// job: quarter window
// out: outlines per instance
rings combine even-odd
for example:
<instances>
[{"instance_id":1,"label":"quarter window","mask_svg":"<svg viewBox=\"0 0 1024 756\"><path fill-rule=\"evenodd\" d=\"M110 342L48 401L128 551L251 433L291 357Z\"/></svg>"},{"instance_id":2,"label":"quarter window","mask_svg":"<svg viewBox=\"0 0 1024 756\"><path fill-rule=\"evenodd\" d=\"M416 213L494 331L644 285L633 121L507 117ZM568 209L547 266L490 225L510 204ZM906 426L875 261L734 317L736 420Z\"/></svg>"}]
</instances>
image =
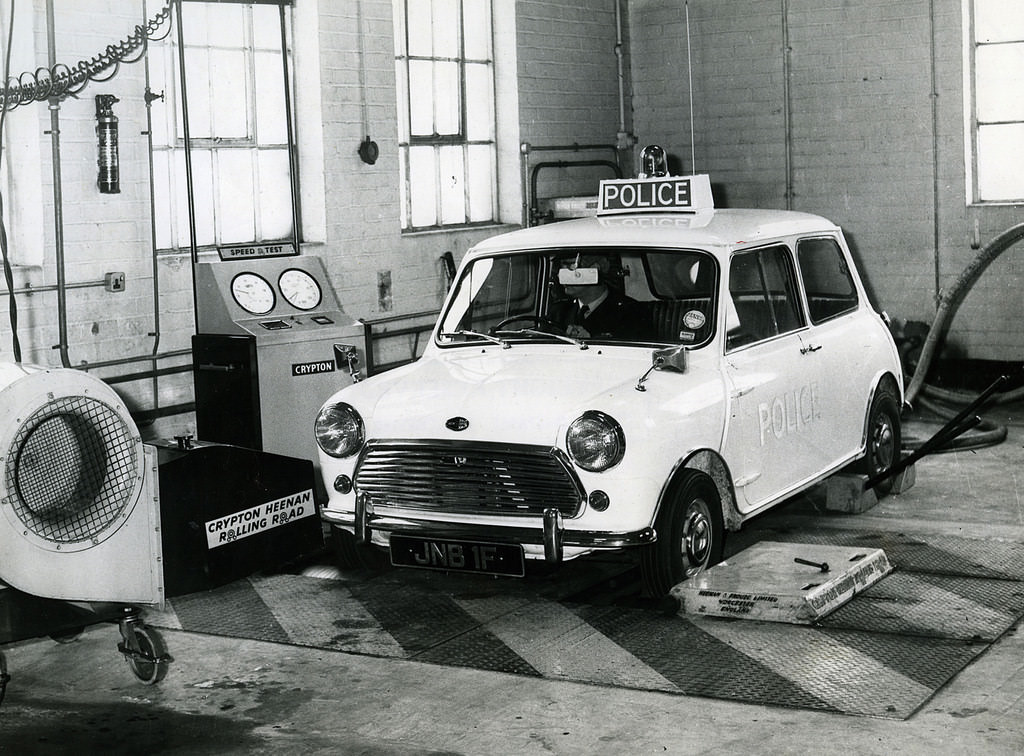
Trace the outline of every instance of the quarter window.
<instances>
[{"instance_id":1,"label":"quarter window","mask_svg":"<svg viewBox=\"0 0 1024 756\"><path fill-rule=\"evenodd\" d=\"M841 249L832 238L801 240L798 245L798 257L801 275L807 297L811 321L816 324L856 309L858 304L858 297L851 273Z\"/></svg>"}]
</instances>

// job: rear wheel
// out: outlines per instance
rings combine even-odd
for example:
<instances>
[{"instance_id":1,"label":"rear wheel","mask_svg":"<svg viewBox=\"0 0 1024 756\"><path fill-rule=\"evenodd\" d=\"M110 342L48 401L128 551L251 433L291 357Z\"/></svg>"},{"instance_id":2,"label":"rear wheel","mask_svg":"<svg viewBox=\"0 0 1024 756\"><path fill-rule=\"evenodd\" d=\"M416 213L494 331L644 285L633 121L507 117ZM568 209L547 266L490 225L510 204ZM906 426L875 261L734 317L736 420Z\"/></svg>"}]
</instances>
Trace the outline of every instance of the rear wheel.
<instances>
[{"instance_id":1,"label":"rear wheel","mask_svg":"<svg viewBox=\"0 0 1024 756\"><path fill-rule=\"evenodd\" d=\"M667 595L672 587L686 579L693 577L721 560L724 546L724 529L720 499L714 482L706 475L697 471L686 471L675 486L674 492L664 503L655 521L657 541L641 551L641 575L644 592L656 599Z\"/></svg>"},{"instance_id":2,"label":"rear wheel","mask_svg":"<svg viewBox=\"0 0 1024 756\"><path fill-rule=\"evenodd\" d=\"M888 381L880 384L872 400L867 417L867 434L865 455L855 466L856 471L870 477L886 470L899 461L901 449L901 425L899 404L896 392ZM894 481L890 478L876 485L875 490L880 497L891 492Z\"/></svg>"}]
</instances>

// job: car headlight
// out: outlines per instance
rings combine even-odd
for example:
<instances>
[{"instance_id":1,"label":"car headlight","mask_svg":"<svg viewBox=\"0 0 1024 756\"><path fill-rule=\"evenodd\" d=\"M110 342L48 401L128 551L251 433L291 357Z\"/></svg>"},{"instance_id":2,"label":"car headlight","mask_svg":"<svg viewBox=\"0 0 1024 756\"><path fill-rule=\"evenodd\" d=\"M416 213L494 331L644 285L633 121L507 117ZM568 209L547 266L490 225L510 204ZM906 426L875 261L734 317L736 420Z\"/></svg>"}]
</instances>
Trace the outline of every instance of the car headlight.
<instances>
[{"instance_id":1,"label":"car headlight","mask_svg":"<svg viewBox=\"0 0 1024 756\"><path fill-rule=\"evenodd\" d=\"M590 472L601 472L613 467L621 461L625 451L625 438L622 428L613 418L599 411L587 411L571 423L566 434L566 443L569 454L577 465Z\"/></svg>"},{"instance_id":2,"label":"car headlight","mask_svg":"<svg viewBox=\"0 0 1024 756\"><path fill-rule=\"evenodd\" d=\"M361 448L365 439L365 429L362 419L357 411L346 403L326 404L318 413L315 423L315 435L317 443L324 452L332 457L341 458L349 457Z\"/></svg>"}]
</instances>

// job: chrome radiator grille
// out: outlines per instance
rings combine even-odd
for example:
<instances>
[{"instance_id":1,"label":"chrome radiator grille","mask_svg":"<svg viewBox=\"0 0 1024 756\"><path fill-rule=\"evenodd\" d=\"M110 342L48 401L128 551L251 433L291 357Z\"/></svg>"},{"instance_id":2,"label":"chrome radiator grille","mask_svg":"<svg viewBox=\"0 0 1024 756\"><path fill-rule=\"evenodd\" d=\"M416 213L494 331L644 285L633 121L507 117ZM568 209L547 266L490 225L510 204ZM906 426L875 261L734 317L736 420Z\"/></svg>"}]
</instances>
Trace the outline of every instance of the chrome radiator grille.
<instances>
[{"instance_id":1,"label":"chrome radiator grille","mask_svg":"<svg viewBox=\"0 0 1024 756\"><path fill-rule=\"evenodd\" d=\"M565 517L575 516L582 504L582 490L569 466L551 448L531 446L495 444L429 444L402 442L373 442L368 448L356 471L356 487L373 501L396 506L454 513L506 515L541 515L546 508L555 508Z\"/></svg>"}]
</instances>

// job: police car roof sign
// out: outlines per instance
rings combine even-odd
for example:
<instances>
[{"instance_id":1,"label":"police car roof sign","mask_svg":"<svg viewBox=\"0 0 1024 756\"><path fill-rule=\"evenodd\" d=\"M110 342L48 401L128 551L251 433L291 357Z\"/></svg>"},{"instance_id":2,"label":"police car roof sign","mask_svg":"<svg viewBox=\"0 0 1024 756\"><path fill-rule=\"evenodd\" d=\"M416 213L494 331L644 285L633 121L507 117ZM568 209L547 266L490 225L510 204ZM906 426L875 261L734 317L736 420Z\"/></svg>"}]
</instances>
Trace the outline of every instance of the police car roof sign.
<instances>
[{"instance_id":1,"label":"police car roof sign","mask_svg":"<svg viewBox=\"0 0 1024 756\"><path fill-rule=\"evenodd\" d=\"M693 212L715 208L708 174L690 176L671 176L640 179L601 180L599 196L599 215L646 212Z\"/></svg>"}]
</instances>

